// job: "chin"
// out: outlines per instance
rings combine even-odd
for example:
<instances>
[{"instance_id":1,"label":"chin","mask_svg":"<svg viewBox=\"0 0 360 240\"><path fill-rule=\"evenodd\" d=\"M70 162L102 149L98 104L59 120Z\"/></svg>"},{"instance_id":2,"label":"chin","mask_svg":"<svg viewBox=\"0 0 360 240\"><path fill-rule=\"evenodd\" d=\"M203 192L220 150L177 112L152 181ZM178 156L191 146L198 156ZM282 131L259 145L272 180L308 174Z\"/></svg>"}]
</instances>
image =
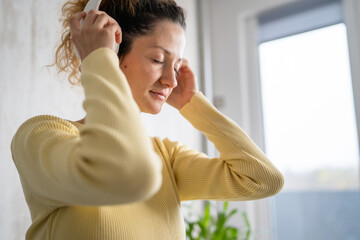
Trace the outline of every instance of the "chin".
<instances>
[{"instance_id":1,"label":"chin","mask_svg":"<svg viewBox=\"0 0 360 240\"><path fill-rule=\"evenodd\" d=\"M155 115L160 113L162 108L162 106L163 104L159 105L154 105L140 108L141 112L150 114Z\"/></svg>"},{"instance_id":2,"label":"chin","mask_svg":"<svg viewBox=\"0 0 360 240\"><path fill-rule=\"evenodd\" d=\"M152 111L142 111L142 112L150 114L155 115L159 114L161 112L161 108L160 110Z\"/></svg>"}]
</instances>

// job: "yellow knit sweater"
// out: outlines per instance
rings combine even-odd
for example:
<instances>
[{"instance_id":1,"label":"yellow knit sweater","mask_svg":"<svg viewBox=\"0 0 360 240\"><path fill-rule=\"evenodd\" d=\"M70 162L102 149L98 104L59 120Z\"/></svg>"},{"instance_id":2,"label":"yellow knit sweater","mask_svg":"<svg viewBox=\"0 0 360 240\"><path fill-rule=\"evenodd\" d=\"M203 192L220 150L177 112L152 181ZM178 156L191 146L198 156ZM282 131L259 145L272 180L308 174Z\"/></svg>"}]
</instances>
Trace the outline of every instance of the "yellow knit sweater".
<instances>
[{"instance_id":1,"label":"yellow knit sweater","mask_svg":"<svg viewBox=\"0 0 360 240\"><path fill-rule=\"evenodd\" d=\"M189 103L182 108L180 112L195 128L204 133L209 140L213 142L220 153L220 158L211 158L169 139L149 138L141 121L138 107L134 101L125 77L119 68L118 58L111 49L104 48L93 51L83 62L81 80L85 93L84 108L87 113L86 125L47 115L34 117L22 124L14 136L11 147L14 162L18 170L26 199L31 213L32 223L26 234L26 240L147 240L185 240L185 229L179 201L202 199L237 201L263 198L276 194L283 187L283 177L262 152L235 123L216 110L201 93L195 94Z\"/></svg>"}]
</instances>

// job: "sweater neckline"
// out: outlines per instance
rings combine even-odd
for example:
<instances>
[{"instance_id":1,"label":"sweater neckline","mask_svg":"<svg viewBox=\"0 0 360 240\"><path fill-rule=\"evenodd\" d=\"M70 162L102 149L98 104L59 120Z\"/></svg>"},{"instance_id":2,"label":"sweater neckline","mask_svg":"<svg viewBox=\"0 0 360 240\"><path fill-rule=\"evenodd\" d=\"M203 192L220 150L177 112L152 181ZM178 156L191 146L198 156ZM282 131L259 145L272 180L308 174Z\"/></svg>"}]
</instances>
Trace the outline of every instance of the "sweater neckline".
<instances>
[{"instance_id":1,"label":"sweater neckline","mask_svg":"<svg viewBox=\"0 0 360 240\"><path fill-rule=\"evenodd\" d=\"M75 125L76 128L80 129L84 124L74 121L69 120L65 120L67 121L74 125Z\"/></svg>"}]
</instances>

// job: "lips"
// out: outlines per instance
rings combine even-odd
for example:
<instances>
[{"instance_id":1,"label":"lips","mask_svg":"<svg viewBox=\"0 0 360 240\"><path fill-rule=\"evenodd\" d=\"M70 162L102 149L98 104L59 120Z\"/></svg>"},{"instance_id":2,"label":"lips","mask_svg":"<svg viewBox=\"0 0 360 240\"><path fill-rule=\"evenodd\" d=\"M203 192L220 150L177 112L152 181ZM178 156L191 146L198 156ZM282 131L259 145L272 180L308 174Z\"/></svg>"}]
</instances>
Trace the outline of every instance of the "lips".
<instances>
[{"instance_id":1,"label":"lips","mask_svg":"<svg viewBox=\"0 0 360 240\"><path fill-rule=\"evenodd\" d=\"M163 101L166 100L166 93L162 92L150 91L151 94L159 99Z\"/></svg>"}]
</instances>

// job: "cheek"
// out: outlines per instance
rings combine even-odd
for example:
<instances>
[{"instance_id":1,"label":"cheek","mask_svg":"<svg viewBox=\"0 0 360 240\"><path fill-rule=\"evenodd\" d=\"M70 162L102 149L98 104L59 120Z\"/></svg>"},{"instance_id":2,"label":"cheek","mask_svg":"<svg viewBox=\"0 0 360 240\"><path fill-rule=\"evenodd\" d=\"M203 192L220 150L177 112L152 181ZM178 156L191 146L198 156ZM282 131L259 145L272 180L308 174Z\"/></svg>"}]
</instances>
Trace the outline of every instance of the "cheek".
<instances>
[{"instance_id":1,"label":"cheek","mask_svg":"<svg viewBox=\"0 0 360 240\"><path fill-rule=\"evenodd\" d=\"M146 59L139 60L138 58L137 61L128 61L120 66L125 75L129 84L134 95L142 95L146 92L150 90L152 86L156 83L158 79L160 79L162 72L161 66L152 63Z\"/></svg>"},{"instance_id":2,"label":"cheek","mask_svg":"<svg viewBox=\"0 0 360 240\"><path fill-rule=\"evenodd\" d=\"M155 65L156 64L146 64L142 70L142 77L143 83L147 85L151 85L155 83L161 76L161 69L160 67Z\"/></svg>"}]
</instances>

